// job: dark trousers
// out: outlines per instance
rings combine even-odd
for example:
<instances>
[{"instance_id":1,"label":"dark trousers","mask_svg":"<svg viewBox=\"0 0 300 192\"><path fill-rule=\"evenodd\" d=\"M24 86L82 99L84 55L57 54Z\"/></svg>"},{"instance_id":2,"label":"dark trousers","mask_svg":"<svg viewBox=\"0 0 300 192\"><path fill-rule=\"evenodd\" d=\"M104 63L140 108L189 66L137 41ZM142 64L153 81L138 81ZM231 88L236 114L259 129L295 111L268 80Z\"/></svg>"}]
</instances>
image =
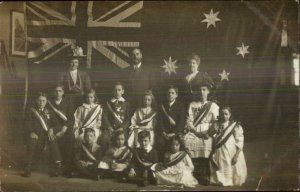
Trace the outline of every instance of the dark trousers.
<instances>
[{"instance_id":1,"label":"dark trousers","mask_svg":"<svg viewBox=\"0 0 300 192\"><path fill-rule=\"evenodd\" d=\"M73 164L74 150L75 140L74 135L70 129L69 127L68 129L64 135L63 137L58 139L59 150L60 150L64 167L66 171L69 171L71 169L72 169Z\"/></svg>"},{"instance_id":2,"label":"dark trousers","mask_svg":"<svg viewBox=\"0 0 300 192\"><path fill-rule=\"evenodd\" d=\"M156 148L159 160L159 161L163 161L164 159L164 155L168 149L167 149L166 145L167 146L169 141L166 139L161 135L157 135L155 142L155 148Z\"/></svg>"},{"instance_id":3,"label":"dark trousers","mask_svg":"<svg viewBox=\"0 0 300 192\"><path fill-rule=\"evenodd\" d=\"M195 169L194 170L194 175L200 183L204 185L208 185L209 183L210 177L209 160L208 158L193 158L192 161L194 165Z\"/></svg>"},{"instance_id":4,"label":"dark trousers","mask_svg":"<svg viewBox=\"0 0 300 192\"><path fill-rule=\"evenodd\" d=\"M126 173L125 169L124 171L114 171L106 169L98 169L98 173L102 176L106 178L114 178L119 180L125 177L126 177Z\"/></svg>"},{"instance_id":5,"label":"dark trousers","mask_svg":"<svg viewBox=\"0 0 300 192\"><path fill-rule=\"evenodd\" d=\"M155 179L153 175L152 169L151 171L150 168L143 168L139 167L134 169L136 173L136 176L134 177L128 177L128 179L132 182L140 184L142 182L146 180L150 182L150 183L154 183ZM129 168L127 172L125 170L126 176L128 176L129 170Z\"/></svg>"},{"instance_id":6,"label":"dark trousers","mask_svg":"<svg viewBox=\"0 0 300 192\"><path fill-rule=\"evenodd\" d=\"M30 169L31 169L34 158L34 157L37 153L37 158L41 158L39 156L42 152L46 144L48 145L50 151L51 159L54 162L52 163L61 162L61 157L58 144L56 140L52 141L49 141L47 134L42 134L44 135L40 135L38 139L30 139L28 145L28 151L27 168Z\"/></svg>"},{"instance_id":7,"label":"dark trousers","mask_svg":"<svg viewBox=\"0 0 300 192\"><path fill-rule=\"evenodd\" d=\"M81 161L77 161L76 163L75 161L75 166L78 173L83 176L85 177L92 178L96 176L97 174L97 170L96 165L85 166L81 165L83 164L79 162Z\"/></svg>"}]
</instances>

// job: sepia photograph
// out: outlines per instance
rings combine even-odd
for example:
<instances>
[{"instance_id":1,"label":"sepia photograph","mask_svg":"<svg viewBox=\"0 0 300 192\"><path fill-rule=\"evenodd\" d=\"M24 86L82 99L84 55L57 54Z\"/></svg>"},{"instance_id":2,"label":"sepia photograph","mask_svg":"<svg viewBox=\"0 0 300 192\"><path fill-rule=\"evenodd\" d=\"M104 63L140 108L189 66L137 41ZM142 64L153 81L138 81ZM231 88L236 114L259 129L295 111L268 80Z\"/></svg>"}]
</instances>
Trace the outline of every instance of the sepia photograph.
<instances>
[{"instance_id":1,"label":"sepia photograph","mask_svg":"<svg viewBox=\"0 0 300 192\"><path fill-rule=\"evenodd\" d=\"M162 1L0 1L0 191L9 192L37 191L42 192L125 191L298 191L300 182L300 132L299 16L299 0L272 0Z\"/></svg>"}]
</instances>

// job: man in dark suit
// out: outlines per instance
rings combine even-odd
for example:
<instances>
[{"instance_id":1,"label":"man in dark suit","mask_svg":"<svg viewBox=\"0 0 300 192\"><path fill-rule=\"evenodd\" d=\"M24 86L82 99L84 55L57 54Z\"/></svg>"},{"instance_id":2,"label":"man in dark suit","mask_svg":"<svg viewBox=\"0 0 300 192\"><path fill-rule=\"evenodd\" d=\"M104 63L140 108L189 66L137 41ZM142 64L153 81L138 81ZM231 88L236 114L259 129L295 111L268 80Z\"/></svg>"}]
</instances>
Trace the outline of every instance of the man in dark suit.
<instances>
[{"instance_id":1,"label":"man in dark suit","mask_svg":"<svg viewBox=\"0 0 300 192\"><path fill-rule=\"evenodd\" d=\"M86 73L82 71L78 70L79 64L80 59L79 56L71 56L70 58L69 67L68 71L61 74L60 74L58 83L64 85L66 95L69 95L71 100L74 104L74 111L81 103L81 97L85 94L83 93L91 88L91 83L90 76Z\"/></svg>"},{"instance_id":2,"label":"man in dark suit","mask_svg":"<svg viewBox=\"0 0 300 192\"><path fill-rule=\"evenodd\" d=\"M168 88L167 95L167 102L163 102L159 108L159 116L158 129L156 134L157 136L156 145L158 150L159 156L159 157L162 161L166 149L161 147L162 146L166 146L168 141L173 136L177 135L182 136L183 134L184 127L185 123L186 113L184 106L181 102L177 101L178 93L178 88L172 85Z\"/></svg>"},{"instance_id":3,"label":"man in dark suit","mask_svg":"<svg viewBox=\"0 0 300 192\"><path fill-rule=\"evenodd\" d=\"M142 95L144 91L151 88L150 83L150 72L149 67L145 66L142 62L142 53L140 49L136 48L134 49L133 49L131 53L131 57L133 64L129 69L126 86L127 92L129 97L128 97L132 107L133 111L141 104L142 100Z\"/></svg>"}]
</instances>

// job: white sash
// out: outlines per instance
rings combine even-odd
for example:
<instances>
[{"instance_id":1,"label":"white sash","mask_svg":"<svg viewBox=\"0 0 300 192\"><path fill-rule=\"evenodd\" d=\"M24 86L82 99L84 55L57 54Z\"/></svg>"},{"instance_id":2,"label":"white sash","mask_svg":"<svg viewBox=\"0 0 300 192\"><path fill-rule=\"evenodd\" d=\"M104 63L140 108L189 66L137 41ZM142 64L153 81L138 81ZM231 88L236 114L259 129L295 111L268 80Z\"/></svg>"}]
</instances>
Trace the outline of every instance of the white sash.
<instances>
[{"instance_id":1,"label":"white sash","mask_svg":"<svg viewBox=\"0 0 300 192\"><path fill-rule=\"evenodd\" d=\"M31 109L31 110L39 120L42 126L45 131L48 131L48 129L47 125L44 120L40 115L36 109L32 108Z\"/></svg>"},{"instance_id":2,"label":"white sash","mask_svg":"<svg viewBox=\"0 0 300 192\"><path fill-rule=\"evenodd\" d=\"M225 130L223 130L221 134L219 134L215 140L215 142L214 146L215 146L219 144L225 139L228 134L230 134L233 129L233 127L234 129L237 123L235 122L228 126Z\"/></svg>"},{"instance_id":3,"label":"white sash","mask_svg":"<svg viewBox=\"0 0 300 192\"><path fill-rule=\"evenodd\" d=\"M171 125L175 125L174 126L176 125L176 121L167 113L165 108L162 104L161 107L162 105L162 109L164 113L169 120Z\"/></svg>"},{"instance_id":4,"label":"white sash","mask_svg":"<svg viewBox=\"0 0 300 192\"><path fill-rule=\"evenodd\" d=\"M64 114L53 106L51 102L48 100L48 103L53 110L59 117L65 121L67 121L68 120L65 114Z\"/></svg>"},{"instance_id":5,"label":"white sash","mask_svg":"<svg viewBox=\"0 0 300 192\"><path fill-rule=\"evenodd\" d=\"M123 120L115 113L111 107L111 106L107 101L107 106L110 112L111 112L115 119L121 123L123 123Z\"/></svg>"},{"instance_id":6,"label":"white sash","mask_svg":"<svg viewBox=\"0 0 300 192\"><path fill-rule=\"evenodd\" d=\"M88 120L84 120L85 122L84 126L83 124L82 127L83 128L88 128L89 125L93 122L100 111L101 109L100 110L100 105L97 105L95 110ZM86 119L88 116L87 114Z\"/></svg>"}]
</instances>

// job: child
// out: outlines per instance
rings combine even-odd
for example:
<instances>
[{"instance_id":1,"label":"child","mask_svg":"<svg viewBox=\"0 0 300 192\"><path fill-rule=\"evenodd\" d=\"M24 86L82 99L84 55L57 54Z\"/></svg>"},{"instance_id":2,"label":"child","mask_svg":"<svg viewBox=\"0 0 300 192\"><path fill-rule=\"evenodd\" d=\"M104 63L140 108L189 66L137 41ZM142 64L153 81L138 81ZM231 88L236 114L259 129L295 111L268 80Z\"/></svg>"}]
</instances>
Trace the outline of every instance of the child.
<instances>
[{"instance_id":1,"label":"child","mask_svg":"<svg viewBox=\"0 0 300 192\"><path fill-rule=\"evenodd\" d=\"M74 116L73 105L69 100L69 99L65 97L64 92L64 86L61 84L59 84L55 86L54 91L54 97L50 99L47 103L50 109L52 109L56 118L58 121L58 129L56 135L55 135L58 140L59 147L62 155L63 160L64 168L66 168L67 174L69 171L71 162L72 148L73 139L74 135L73 134L72 127L74 123Z\"/></svg>"},{"instance_id":2,"label":"child","mask_svg":"<svg viewBox=\"0 0 300 192\"><path fill-rule=\"evenodd\" d=\"M192 173L194 169L194 167L191 159L188 154L184 151L183 152L184 146L184 145L182 141L178 135L176 135L170 138L169 148L169 151L165 153L165 156L164 163L159 163L155 166L155 170L154 174L157 180L157 184L173 185L177 185L187 187L195 187L198 183L198 181L194 177Z\"/></svg>"},{"instance_id":3,"label":"child","mask_svg":"<svg viewBox=\"0 0 300 192\"><path fill-rule=\"evenodd\" d=\"M27 177L31 177L31 170L35 153L37 150L41 154L47 144L48 144L53 161L56 167L54 171L53 176L57 176L60 174L62 166L61 161L61 157L55 133L55 129L58 125L58 123L53 112L46 107L47 101L47 96L45 93L39 92L36 101L36 107L31 107L27 117L25 124L28 129L30 134L28 148L28 158L26 167L23 176ZM41 157L37 157L38 159Z\"/></svg>"},{"instance_id":4,"label":"child","mask_svg":"<svg viewBox=\"0 0 300 192\"><path fill-rule=\"evenodd\" d=\"M118 130L123 130L125 135L126 135L126 131L127 131L130 124L130 117L131 119L130 108L129 104L123 97L124 92L124 88L123 86L120 82L116 82L114 86L114 89L113 93L114 95L112 99L106 103L106 107L104 108L103 119L103 130L102 135L100 140L102 144L101 146L107 149L110 145L111 138L114 132Z\"/></svg>"},{"instance_id":5,"label":"child","mask_svg":"<svg viewBox=\"0 0 300 192\"><path fill-rule=\"evenodd\" d=\"M106 170L110 169L109 170L108 173L107 171L103 171L101 172L105 172L119 179L124 180L125 176L125 171L129 165L130 162L132 157L132 153L129 147L126 146L125 141L126 143L125 135L123 131L124 130L116 130L113 137L113 145L106 153L99 165L99 168Z\"/></svg>"},{"instance_id":6,"label":"child","mask_svg":"<svg viewBox=\"0 0 300 192\"><path fill-rule=\"evenodd\" d=\"M156 163L157 163L158 159L156 150L151 146L151 136L149 131L145 130L139 132L138 135L139 148L135 148L133 153L133 157L128 170L129 170L128 175L129 179L136 179L140 178L142 183L138 183L143 186L147 186L148 182L150 181L154 182L153 174L151 170L151 167Z\"/></svg>"},{"instance_id":7,"label":"child","mask_svg":"<svg viewBox=\"0 0 300 192\"><path fill-rule=\"evenodd\" d=\"M101 134L100 130L102 117L102 109L101 105L97 103L97 99L96 92L92 89L85 94L86 102L79 106L75 112L74 117L75 117L74 130L75 137L80 144L83 140L84 131L86 128L90 128L94 129L95 133L96 141L97 141L100 134Z\"/></svg>"},{"instance_id":8,"label":"child","mask_svg":"<svg viewBox=\"0 0 300 192\"><path fill-rule=\"evenodd\" d=\"M91 128L87 128L84 132L84 141L81 145L77 150L75 154L75 165L77 170L81 175L89 178L94 180L98 180L99 178L98 174L97 173L97 167L100 161L100 159L103 153L102 154L102 150L100 147L96 142L96 137L95 130Z\"/></svg>"},{"instance_id":9,"label":"child","mask_svg":"<svg viewBox=\"0 0 300 192\"><path fill-rule=\"evenodd\" d=\"M195 84L198 88L194 90L194 100L190 103L188 111L188 115L185 129L186 133L184 137L185 144L188 149L194 164L195 168L195 176L202 184L209 185L209 162L208 158L210 153L212 149L212 138L207 135L207 132L213 121L217 119L219 108L217 104L208 100L208 96L210 92L211 86L208 82L204 82L199 78L199 83Z\"/></svg>"},{"instance_id":10,"label":"child","mask_svg":"<svg viewBox=\"0 0 300 192\"><path fill-rule=\"evenodd\" d=\"M129 133L128 146L132 148L137 147L139 147L139 144L137 140L137 136L140 131L145 130L149 131L149 132L151 136L150 143L151 141L150 145L153 146L154 142L154 129L156 125L156 119L155 100L154 95L153 95L151 90L147 90L144 94L143 99L143 106L135 111L134 115L131 119L131 125L129 128Z\"/></svg>"},{"instance_id":11,"label":"child","mask_svg":"<svg viewBox=\"0 0 300 192\"><path fill-rule=\"evenodd\" d=\"M233 121L231 117L231 107L223 107L220 109L220 113L219 120L215 124L214 129L216 133L214 137L214 143L213 150L210 156L210 166L211 174L210 179L211 183L224 186L241 186L245 182L247 175L247 169L245 160L243 152L244 138L243 134L243 130L241 126L238 122Z\"/></svg>"},{"instance_id":12,"label":"child","mask_svg":"<svg viewBox=\"0 0 300 192\"><path fill-rule=\"evenodd\" d=\"M185 121L185 109L182 103L178 101L177 102L178 92L178 88L172 85L168 88L167 95L167 102L163 103L160 108L159 119L158 128L159 126L159 132L157 135L156 144L159 154L159 158L162 159L166 150L162 147L160 146L165 146L166 144L170 139L172 137L176 134L182 136L183 136L183 132Z\"/></svg>"}]
</instances>

